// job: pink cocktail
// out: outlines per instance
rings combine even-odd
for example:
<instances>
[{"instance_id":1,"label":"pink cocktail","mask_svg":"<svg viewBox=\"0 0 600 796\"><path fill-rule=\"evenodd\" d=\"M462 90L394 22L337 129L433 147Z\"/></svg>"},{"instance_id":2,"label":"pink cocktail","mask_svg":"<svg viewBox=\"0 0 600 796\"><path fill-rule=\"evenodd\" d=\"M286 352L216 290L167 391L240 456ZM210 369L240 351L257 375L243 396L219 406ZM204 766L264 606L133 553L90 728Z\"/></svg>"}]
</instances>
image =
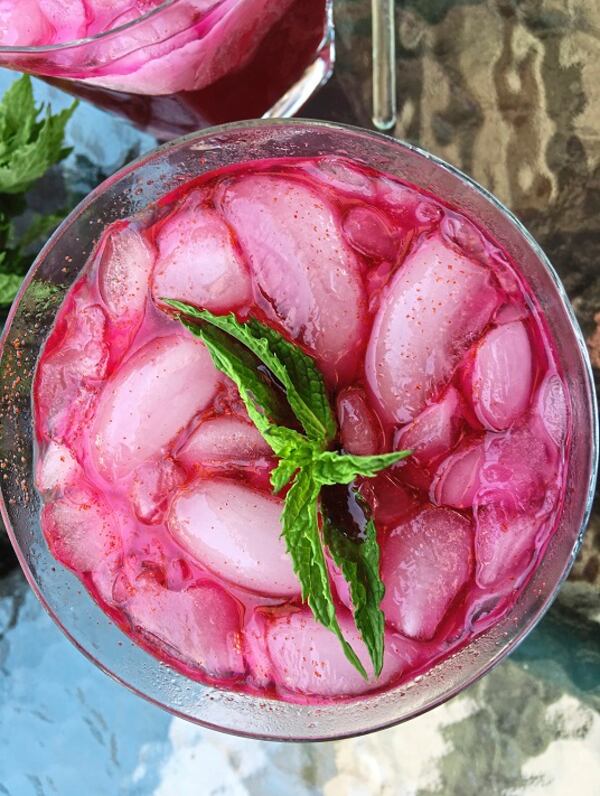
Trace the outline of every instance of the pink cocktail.
<instances>
[{"instance_id":1,"label":"pink cocktail","mask_svg":"<svg viewBox=\"0 0 600 796\"><path fill-rule=\"evenodd\" d=\"M417 715L456 694L503 659L540 620L572 565L589 515L597 465L598 438L592 376L584 341L556 274L538 246L509 211L466 177L426 153L384 136L332 124L302 121L262 121L223 126L159 148L115 174L80 204L43 248L10 312L0 347L0 510L25 574L44 606L75 646L105 671L154 703L205 726L256 737L293 740L338 738L382 728ZM323 573L307 589L308 596L328 587L339 629L364 662L368 681L348 662L323 610L318 624L301 598L278 534L278 522L290 539L289 483L275 495L269 475L277 458L277 482L290 460L285 450L276 453L261 416L223 374L223 357L207 360L198 332L214 357L205 322L224 325L251 328L312 372L309 393L335 414L318 460L363 462L371 450L411 449L408 459L387 453L377 476L354 479L351 502L339 476L319 493L321 524L310 549L327 548L345 571L322 558ZM356 608L349 598L349 552L374 572L374 534L382 551L377 570L388 586L380 625L384 666L378 679L358 637ZM292 398L288 378L272 358L255 387L283 410L279 423L306 427ZM212 302L199 321L160 301L167 290L197 306Z\"/></svg>"},{"instance_id":2,"label":"pink cocktail","mask_svg":"<svg viewBox=\"0 0 600 796\"><path fill-rule=\"evenodd\" d=\"M333 53L330 0L122 0L113 3L102 0L3 0L0 4L0 65L38 75L108 110L116 111L164 139L217 123L264 116L284 116L293 114L331 73Z\"/></svg>"},{"instance_id":3,"label":"pink cocktail","mask_svg":"<svg viewBox=\"0 0 600 796\"><path fill-rule=\"evenodd\" d=\"M437 197L393 176L340 156L244 161L185 183L142 212L108 225L63 302L40 356L33 387L36 446L36 486L43 497L42 528L52 554L79 577L104 611L141 646L188 677L223 688L309 705L390 689L427 671L506 617L536 569L560 519L570 464L571 398L543 312L519 266L478 223ZM274 495L269 480L275 457L248 416L235 385L215 367L205 346L182 327L162 301L164 296L221 314L258 318L307 351L323 373L339 426L338 447L361 457L409 448L413 455L374 477L355 483L376 522L384 586L385 648L382 675L364 680L346 659L336 637L312 618L281 536L282 496ZM339 624L367 667L366 650L352 621L349 591L338 569L329 562Z\"/></svg>"}]
</instances>

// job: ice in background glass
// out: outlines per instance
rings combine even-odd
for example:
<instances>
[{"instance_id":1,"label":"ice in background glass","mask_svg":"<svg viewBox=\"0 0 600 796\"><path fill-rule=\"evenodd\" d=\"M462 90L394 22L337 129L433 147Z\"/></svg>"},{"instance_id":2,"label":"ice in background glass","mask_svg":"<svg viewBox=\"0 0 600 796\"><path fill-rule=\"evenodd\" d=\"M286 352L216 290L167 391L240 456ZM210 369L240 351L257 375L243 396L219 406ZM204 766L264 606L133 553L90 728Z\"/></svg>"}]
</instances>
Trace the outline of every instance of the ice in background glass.
<instances>
[{"instance_id":1,"label":"ice in background glass","mask_svg":"<svg viewBox=\"0 0 600 796\"><path fill-rule=\"evenodd\" d=\"M0 6L0 65L37 75L101 107L123 115L164 140L211 125L247 118L293 115L320 84L329 77L333 63L333 34L330 0L121 0L118 4L97 0L71 0L59 3L54 0L6 0Z\"/></svg>"},{"instance_id":2,"label":"ice in background glass","mask_svg":"<svg viewBox=\"0 0 600 796\"><path fill-rule=\"evenodd\" d=\"M2 369L5 399L2 464L16 474L3 485L7 514L24 567L61 624L89 654L131 686L172 709L204 723L235 731L272 737L301 738L333 737L371 729L411 716L451 695L490 667L524 635L544 610L569 566L589 509L596 449L593 403L588 366L582 341L552 271L533 242L508 213L466 179L419 152L372 134L315 124L272 124L234 126L191 138L146 159L115 176L80 207L44 251L17 310L5 344ZM142 210L168 192L181 187L182 175L187 178L238 162L269 157L317 156L341 151L371 167L386 170L439 196L480 223L524 273L539 302L556 345L556 357L570 396L575 431L570 448L571 462L560 523L536 572L509 615L464 649L431 670L427 678L417 678L385 693L337 705L291 707L279 702L266 706L251 695L218 693L165 668L133 646L122 649L119 633L67 573L53 564L37 525L39 502L32 486L29 383L26 377L15 384L15 365L25 375L33 369L41 343L53 322L55 309L107 224ZM208 158L199 166L196 155L199 144Z\"/></svg>"}]
</instances>

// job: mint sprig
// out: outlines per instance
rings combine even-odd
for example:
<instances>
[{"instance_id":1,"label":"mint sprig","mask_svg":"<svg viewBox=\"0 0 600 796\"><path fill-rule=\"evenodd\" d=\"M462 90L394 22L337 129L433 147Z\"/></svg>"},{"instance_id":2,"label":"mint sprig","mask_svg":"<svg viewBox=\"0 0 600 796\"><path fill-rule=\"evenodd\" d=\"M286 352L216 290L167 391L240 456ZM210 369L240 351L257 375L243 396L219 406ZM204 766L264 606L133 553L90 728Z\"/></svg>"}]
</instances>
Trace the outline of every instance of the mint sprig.
<instances>
[{"instance_id":1,"label":"mint sprig","mask_svg":"<svg viewBox=\"0 0 600 796\"><path fill-rule=\"evenodd\" d=\"M31 80L28 76L23 76L12 84L4 95L0 104L0 193L12 195L24 193L46 172L49 167L63 159L71 150L64 147L64 134L66 125L78 103L55 114L51 114L49 108L35 105Z\"/></svg>"},{"instance_id":2,"label":"mint sprig","mask_svg":"<svg viewBox=\"0 0 600 796\"><path fill-rule=\"evenodd\" d=\"M379 575L380 561L380 551L377 539L375 525L371 517L367 521L363 539L351 538L323 512L323 537L333 559L349 586L354 612L354 619L357 627L370 652L371 658L375 672L379 674L383 666L385 618L379 606L386 591Z\"/></svg>"},{"instance_id":3,"label":"mint sprig","mask_svg":"<svg viewBox=\"0 0 600 796\"><path fill-rule=\"evenodd\" d=\"M352 647L344 637L337 618L319 526L319 512L318 497L321 485L313 478L310 467L303 467L298 471L293 484L286 496L282 517L282 533L296 573L301 584L303 601L307 602L315 618L338 637L347 658L366 680L367 674L363 665Z\"/></svg>"},{"instance_id":4,"label":"mint sprig","mask_svg":"<svg viewBox=\"0 0 600 796\"><path fill-rule=\"evenodd\" d=\"M61 221L67 211L45 215L30 212L24 196L52 165L64 159L71 151L64 146L65 128L78 103L53 115L48 106L36 105L31 80L26 74L12 83L0 101L0 308L7 308L14 298L39 246Z\"/></svg>"},{"instance_id":5,"label":"mint sprig","mask_svg":"<svg viewBox=\"0 0 600 796\"><path fill-rule=\"evenodd\" d=\"M276 493L292 482L285 498L281 521L283 537L301 586L303 600L307 602L315 618L338 637L347 658L366 680L367 673L355 651L343 636L336 613L325 554L325 546L349 585L355 624L367 648L376 676L383 667L384 618L380 608L385 589L379 574L379 550L374 522L368 517L364 539L351 539L324 514L321 498L321 488L338 484L351 484L357 476L370 477L409 455L409 450L373 456L357 456L330 450L337 434L337 425L331 408L322 374L312 358L273 329L252 318L242 323L232 314L220 316L176 300L162 299L164 303L178 312L181 322L206 345L215 365L235 383L251 419L280 461L270 475ZM305 433L292 427L295 417Z\"/></svg>"},{"instance_id":6,"label":"mint sprig","mask_svg":"<svg viewBox=\"0 0 600 796\"><path fill-rule=\"evenodd\" d=\"M245 346L268 368L284 388L290 406L309 438L326 445L334 439L337 429L322 376L311 357L268 326L252 318L244 323L239 323L234 315L216 316L206 310L199 310L182 302L167 300L166 303L190 317L205 321L227 333ZM185 322L189 329L193 326Z\"/></svg>"}]
</instances>

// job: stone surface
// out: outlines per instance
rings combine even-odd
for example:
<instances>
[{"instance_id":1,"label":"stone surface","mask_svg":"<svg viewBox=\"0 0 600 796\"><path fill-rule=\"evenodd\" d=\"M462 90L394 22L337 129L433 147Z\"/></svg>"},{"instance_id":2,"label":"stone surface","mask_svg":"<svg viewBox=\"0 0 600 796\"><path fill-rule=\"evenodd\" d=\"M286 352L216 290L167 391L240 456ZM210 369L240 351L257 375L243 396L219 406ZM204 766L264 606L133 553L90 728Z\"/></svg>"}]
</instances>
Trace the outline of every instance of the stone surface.
<instances>
[{"instance_id":1,"label":"stone surface","mask_svg":"<svg viewBox=\"0 0 600 796\"><path fill-rule=\"evenodd\" d=\"M366 737L322 744L284 744L240 739L204 729L168 715L109 679L76 651L42 609L18 570L0 581L0 788L2 796L77 796L88 792L98 796L273 796L292 793L302 796L501 796L563 796L577 782L576 796L596 796L600 772L600 634L597 623L580 618L562 599L512 658L446 705L404 725Z\"/></svg>"},{"instance_id":2,"label":"stone surface","mask_svg":"<svg viewBox=\"0 0 600 796\"><path fill-rule=\"evenodd\" d=\"M76 796L93 788L94 796L189 796L267 796L284 793L331 796L534 796L596 796L600 777L600 514L597 505L576 563L553 608L511 658L453 701L408 724L363 738L319 745L280 745L226 737L170 717L106 678L71 646L42 610L17 570L0 579L0 792L9 796ZM396 4L397 23L399 120L394 132L457 165L498 195L531 229L560 273L587 339L598 383L600 370L600 6L592 0L407 0ZM69 140L76 148L62 169L49 176L30 201L38 207L82 195L121 164L154 144L123 122L82 104L69 127ZM305 108L302 115L370 126L370 3L366 0L336 1L338 64L334 78ZM70 99L39 82L35 90L60 108ZM15 566L4 546L0 550L0 573ZM0 92L11 82L12 75L0 71Z\"/></svg>"}]
</instances>

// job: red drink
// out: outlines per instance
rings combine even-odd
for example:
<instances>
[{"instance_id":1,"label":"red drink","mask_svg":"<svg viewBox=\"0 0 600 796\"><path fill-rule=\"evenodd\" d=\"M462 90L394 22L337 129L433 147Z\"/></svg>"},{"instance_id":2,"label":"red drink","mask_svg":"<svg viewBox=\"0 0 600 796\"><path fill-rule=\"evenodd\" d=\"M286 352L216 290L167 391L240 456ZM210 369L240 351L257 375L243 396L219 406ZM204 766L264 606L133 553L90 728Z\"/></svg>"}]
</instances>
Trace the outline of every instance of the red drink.
<instances>
[{"instance_id":1,"label":"red drink","mask_svg":"<svg viewBox=\"0 0 600 796\"><path fill-rule=\"evenodd\" d=\"M62 306L39 361L34 387L38 487L44 498L42 526L52 554L80 577L101 606L140 644L190 677L231 688L308 703L390 687L423 671L505 616L536 566L559 518L568 464L569 400L542 313L518 266L469 219L412 186L340 158L252 162L211 173L168 196L141 216L109 226ZM271 492L272 455L248 417L234 385L214 367L206 349L163 310L165 295L221 313L258 317L304 347L324 373L340 426L340 446L362 456L408 447L414 455L359 487L374 515L381 549L386 623L384 667L380 678L365 682L346 660L335 636L316 623L300 598L300 587L280 536L281 499ZM341 627L366 664L366 652L351 619L346 583L331 564Z\"/></svg>"},{"instance_id":2,"label":"red drink","mask_svg":"<svg viewBox=\"0 0 600 796\"><path fill-rule=\"evenodd\" d=\"M21 0L11 0L0 7L0 64L45 76L51 82L106 109L121 113L143 128L166 139L213 124L268 115L286 116L294 113L318 85L328 77L333 62L328 0L175 0L166 4L156 0L123 0L119 3L107 3L102 0L70 0L67 4L53 0L31 0L25 16Z\"/></svg>"}]
</instances>

